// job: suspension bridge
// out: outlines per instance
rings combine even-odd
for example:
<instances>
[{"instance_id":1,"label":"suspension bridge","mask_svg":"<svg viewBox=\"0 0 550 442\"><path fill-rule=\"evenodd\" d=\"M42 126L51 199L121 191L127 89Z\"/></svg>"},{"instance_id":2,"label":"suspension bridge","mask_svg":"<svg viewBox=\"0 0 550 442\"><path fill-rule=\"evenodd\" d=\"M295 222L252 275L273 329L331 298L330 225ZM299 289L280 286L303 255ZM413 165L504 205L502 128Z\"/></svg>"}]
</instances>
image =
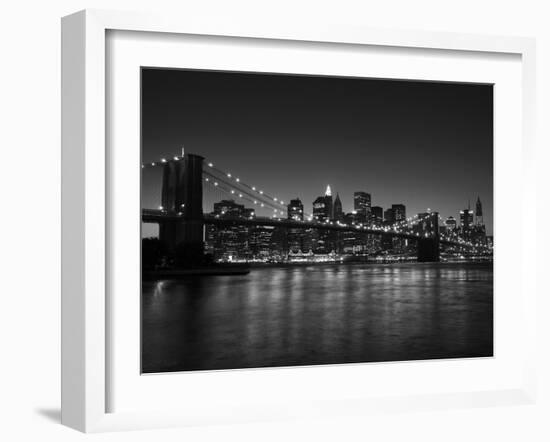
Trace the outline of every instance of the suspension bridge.
<instances>
[{"instance_id":1,"label":"suspension bridge","mask_svg":"<svg viewBox=\"0 0 550 442\"><path fill-rule=\"evenodd\" d=\"M267 226L288 229L315 229L319 231L338 232L359 232L369 235L379 235L385 238L398 238L416 242L417 258L419 262L436 262L440 260L440 249L444 246L480 252L486 252L483 248L455 234L439 232L440 215L436 212L421 214L384 226L368 222L354 222L350 223L327 219L320 220L312 214L304 213L302 217L289 219L286 214L286 202L258 186L247 183L237 176L216 166L213 162L206 160L201 156L193 154L187 154L168 158L162 158L157 162L142 164L142 169L162 167L161 206L155 209L142 207L142 222L159 224L159 239L173 249L177 248L182 256L181 261L187 263L201 262L204 252L204 230L206 225L212 225L220 228L234 226ZM246 216L236 216L229 214L213 214L203 213L203 191L205 187L213 188L232 199L248 203L253 210L249 211ZM261 211L270 215L259 216Z\"/></svg>"}]
</instances>

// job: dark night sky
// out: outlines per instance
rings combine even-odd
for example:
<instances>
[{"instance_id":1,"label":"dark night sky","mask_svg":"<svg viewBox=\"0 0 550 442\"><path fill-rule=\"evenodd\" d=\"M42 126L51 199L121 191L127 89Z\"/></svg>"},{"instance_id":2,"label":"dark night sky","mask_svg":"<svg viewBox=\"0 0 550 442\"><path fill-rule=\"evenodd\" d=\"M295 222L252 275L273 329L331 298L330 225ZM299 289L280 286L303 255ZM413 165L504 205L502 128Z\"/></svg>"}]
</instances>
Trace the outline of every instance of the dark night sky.
<instances>
[{"instance_id":1,"label":"dark night sky","mask_svg":"<svg viewBox=\"0 0 550 442\"><path fill-rule=\"evenodd\" d=\"M481 199L488 233L492 235L493 188L493 87L489 85L286 75L257 74L182 70L142 69L142 160L149 162L180 154L183 144L187 152L201 155L250 184L260 186L266 191L287 201L297 196L301 199L307 212L311 212L312 201L330 184L334 195L339 192L345 212L353 210L353 191L363 190L372 194L372 204L386 208L392 204L404 203L409 217L428 208L439 211L443 219L450 215L458 219L458 211L466 207L469 199L473 210L478 194ZM144 207L157 207L160 203L160 170L144 169L142 196ZM211 201L205 201L205 211L212 210Z\"/></svg>"}]
</instances>

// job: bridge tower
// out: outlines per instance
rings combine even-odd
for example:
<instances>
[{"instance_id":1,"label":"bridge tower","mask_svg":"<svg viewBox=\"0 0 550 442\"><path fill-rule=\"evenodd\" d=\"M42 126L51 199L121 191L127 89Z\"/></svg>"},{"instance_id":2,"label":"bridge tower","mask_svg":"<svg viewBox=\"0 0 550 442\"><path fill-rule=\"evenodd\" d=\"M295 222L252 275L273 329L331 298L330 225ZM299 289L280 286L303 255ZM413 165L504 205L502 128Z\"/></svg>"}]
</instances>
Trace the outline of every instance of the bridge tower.
<instances>
[{"instance_id":1,"label":"bridge tower","mask_svg":"<svg viewBox=\"0 0 550 442\"><path fill-rule=\"evenodd\" d=\"M426 237L422 237L418 240L417 253L418 262L439 262L440 258L439 251L440 244L439 231L439 216L438 212L431 212L423 221L423 231L429 235Z\"/></svg>"},{"instance_id":2,"label":"bridge tower","mask_svg":"<svg viewBox=\"0 0 550 442\"><path fill-rule=\"evenodd\" d=\"M165 221L159 225L159 239L164 242L171 251L175 253L177 266L184 267L201 264L203 259L204 246L203 239L203 227L204 223L202 201L203 197L202 186L202 177L203 157L192 154L187 154L180 160L170 160L164 166L163 173L161 198L163 210L169 215L176 215L178 220Z\"/></svg>"}]
</instances>

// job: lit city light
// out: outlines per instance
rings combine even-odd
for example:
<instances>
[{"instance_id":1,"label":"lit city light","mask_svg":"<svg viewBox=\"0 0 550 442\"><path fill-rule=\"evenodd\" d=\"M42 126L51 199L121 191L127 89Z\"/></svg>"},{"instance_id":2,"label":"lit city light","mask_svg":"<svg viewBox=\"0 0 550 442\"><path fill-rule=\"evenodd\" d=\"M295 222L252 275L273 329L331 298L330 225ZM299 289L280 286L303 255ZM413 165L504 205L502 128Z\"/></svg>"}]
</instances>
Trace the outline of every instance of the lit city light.
<instances>
[{"instance_id":1,"label":"lit city light","mask_svg":"<svg viewBox=\"0 0 550 442\"><path fill-rule=\"evenodd\" d=\"M426 212L405 216L405 204L395 204L383 212L380 206L378 215L371 213L369 193L368 208L364 209L356 205L354 209L348 213L343 212L341 206L335 206L339 200L337 192L333 193L330 184L317 200L330 199L328 204L313 205L313 213L306 213L300 200L291 200L291 204L287 205L284 200L254 186L250 186L230 172L223 172L216 168L212 162L208 162L208 172L203 181L212 185L224 194L237 195L243 202L235 211L214 213L214 217L219 218L220 213L225 217L232 216L245 218L250 222L262 220L262 215L248 210L241 213L247 203L273 210L272 226L284 226L289 223L308 223L309 227L299 227L304 230L318 227L319 232L338 230L344 232L341 237L334 239L328 236L334 249L353 251L365 249L363 245L347 246L362 239L344 236L346 232L362 230L361 235L374 235L373 244L379 244L385 234L395 242L386 244L390 253L394 247L401 247L404 253L413 253L416 242L439 240L441 250L449 256L459 257L456 251L461 247L461 256L466 254L465 250L471 250L470 254L477 253L492 258L492 238L485 234L484 227L478 219L474 222L474 212L470 210L460 210L460 218L450 217L446 220L431 207L426 208ZM183 212L158 206L165 216L182 216ZM155 167L159 162L143 163L140 168ZM177 162L184 158L176 155L167 157ZM300 230L300 235L311 235L310 231ZM161 165L169 161L164 157L159 159ZM186 167L185 162L180 162L177 167ZM280 208L288 209L288 215L284 217L285 211ZM412 240L412 244L407 244L406 239ZM324 238L325 233L318 233ZM366 193L356 192L362 196ZM238 183L237 189L232 188ZM209 215L205 214L206 221ZM336 193L336 199L332 196Z\"/></svg>"}]
</instances>

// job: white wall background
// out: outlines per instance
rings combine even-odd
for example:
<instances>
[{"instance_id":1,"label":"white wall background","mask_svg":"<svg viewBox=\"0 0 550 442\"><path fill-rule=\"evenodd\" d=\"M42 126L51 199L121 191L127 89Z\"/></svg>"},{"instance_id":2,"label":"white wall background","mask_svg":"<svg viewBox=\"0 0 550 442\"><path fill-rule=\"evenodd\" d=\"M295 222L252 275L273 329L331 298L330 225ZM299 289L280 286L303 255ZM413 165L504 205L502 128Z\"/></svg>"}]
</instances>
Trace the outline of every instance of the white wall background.
<instances>
[{"instance_id":1,"label":"white wall background","mask_svg":"<svg viewBox=\"0 0 550 442\"><path fill-rule=\"evenodd\" d=\"M147 441L151 439L207 441L230 440L384 440L461 441L465 440L532 441L550 441L548 421L550 414L550 350L549 303L543 295L540 305L540 399L536 406L508 407L371 416L361 419L343 419L321 422L303 422L124 433L87 436L59 426L60 283L60 17L84 8L166 11L177 14L213 15L219 20L230 20L231 15L246 15L251 19L268 16L274 21L353 23L365 26L533 36L538 39L538 128L540 154L538 159L539 189L538 217L541 233L549 215L547 194L550 138L547 127L550 123L550 15L545 1L466 0L449 2L440 0L338 1L279 0L274 2L227 0L198 2L161 0L150 1L138 0L57 0L51 1L9 0L0 7L1 58L0 81L0 247L2 260L0 267L0 439L7 441L30 440L81 440L88 436L101 441ZM543 251L550 250L548 240L540 236L539 257L532 259L542 277L547 270Z\"/></svg>"}]
</instances>

